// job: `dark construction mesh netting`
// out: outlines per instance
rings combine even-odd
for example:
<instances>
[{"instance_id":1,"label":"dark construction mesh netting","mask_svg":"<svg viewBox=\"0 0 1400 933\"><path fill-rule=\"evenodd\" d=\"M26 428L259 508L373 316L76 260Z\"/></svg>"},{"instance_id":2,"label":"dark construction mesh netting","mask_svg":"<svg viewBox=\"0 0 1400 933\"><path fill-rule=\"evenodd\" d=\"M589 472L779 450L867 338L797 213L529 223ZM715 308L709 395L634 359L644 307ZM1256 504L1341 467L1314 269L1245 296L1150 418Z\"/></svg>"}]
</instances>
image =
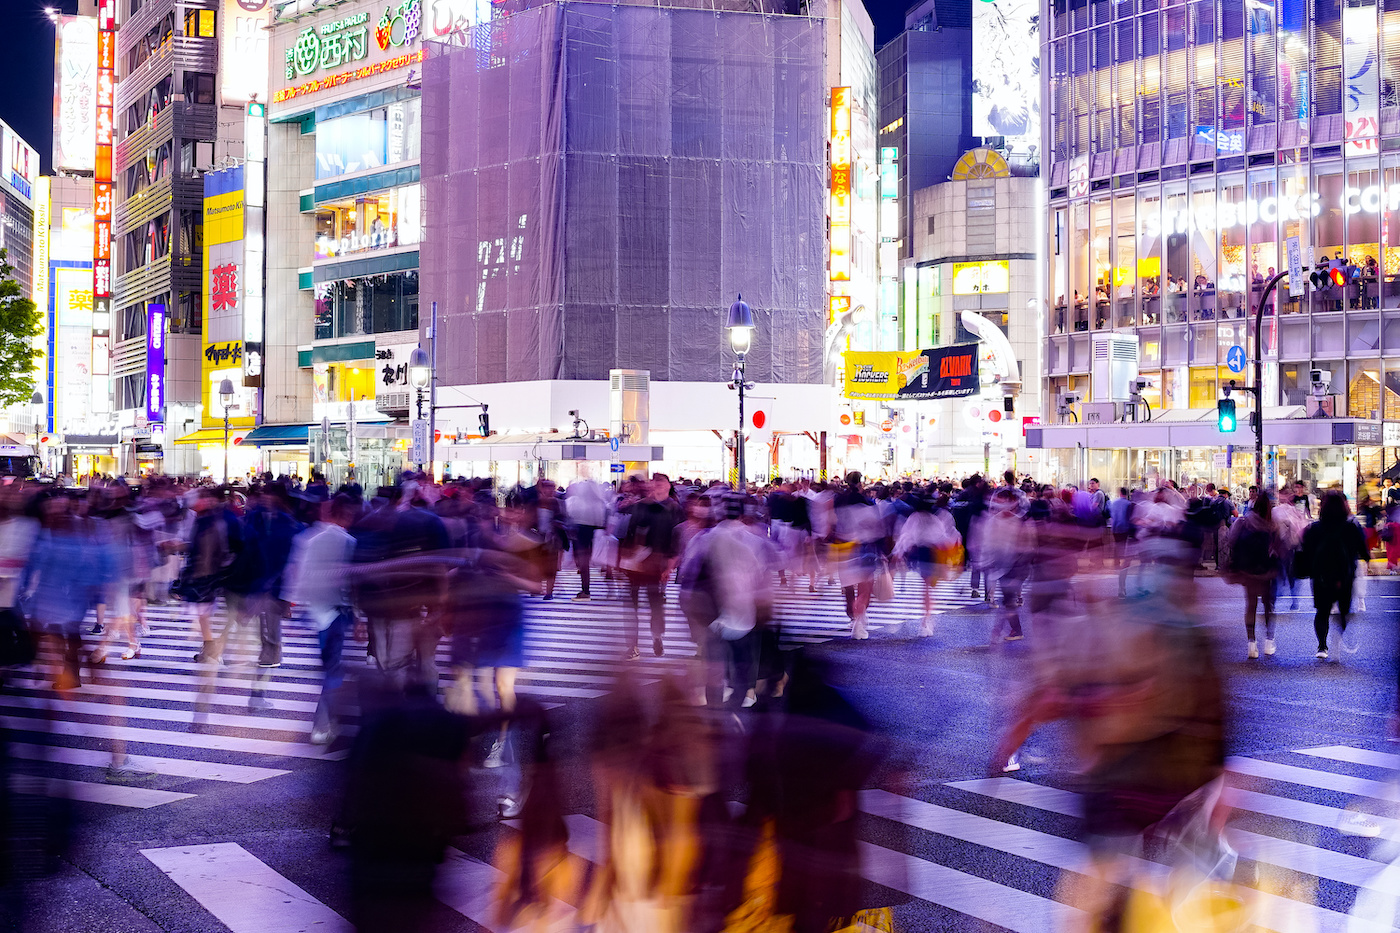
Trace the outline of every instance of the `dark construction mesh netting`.
<instances>
[{"instance_id":1,"label":"dark construction mesh netting","mask_svg":"<svg viewBox=\"0 0 1400 933\"><path fill-rule=\"evenodd\" d=\"M439 301L439 378L447 384L606 378L609 368L644 368L659 380L727 381L721 357L724 316L738 292L753 306L757 325L748 372L759 381L819 384L825 309L825 103L822 22L816 18L558 1L506 16L474 31L471 47L433 45L423 70L422 164L426 228L422 256L423 301Z\"/></svg>"}]
</instances>

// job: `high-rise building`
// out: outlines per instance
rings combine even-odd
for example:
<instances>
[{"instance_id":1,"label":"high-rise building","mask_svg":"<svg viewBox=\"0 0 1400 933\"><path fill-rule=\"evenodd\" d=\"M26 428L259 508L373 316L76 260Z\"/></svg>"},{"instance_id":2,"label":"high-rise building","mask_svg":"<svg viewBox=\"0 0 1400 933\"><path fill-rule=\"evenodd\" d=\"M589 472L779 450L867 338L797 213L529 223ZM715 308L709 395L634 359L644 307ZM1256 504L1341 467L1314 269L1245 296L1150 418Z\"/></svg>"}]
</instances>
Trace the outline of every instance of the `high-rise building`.
<instances>
[{"instance_id":1,"label":"high-rise building","mask_svg":"<svg viewBox=\"0 0 1400 933\"><path fill-rule=\"evenodd\" d=\"M263 426L250 433L245 443L259 450L263 467L275 473L320 470L337 482L352 471L366 488L392 482L405 465L406 416L413 408L407 369L408 356L419 343L420 246L423 204L420 185L421 81L430 38L452 35L487 41L494 6L484 0L354 0L350 3L299 0L278 4L271 26L271 84L268 102L267 223L267 319L262 362Z\"/></svg>"},{"instance_id":2,"label":"high-rise building","mask_svg":"<svg viewBox=\"0 0 1400 933\"><path fill-rule=\"evenodd\" d=\"M212 466L196 443L174 444L200 427L204 397L201 384L202 329L207 307L202 262L204 172L243 160L248 74L258 72L252 52L231 53L248 17L268 6L253 0L101 0L118 6L114 65L117 78L113 115L111 263L112 273L111 317L113 412L121 434L123 470L135 471L138 449L163 444L164 471L192 475ZM164 397L153 412L148 405L153 354L163 355ZM151 341L150 321L164 322L167 332L162 339Z\"/></svg>"},{"instance_id":3,"label":"high-rise building","mask_svg":"<svg viewBox=\"0 0 1400 933\"><path fill-rule=\"evenodd\" d=\"M488 403L492 429L518 435L569 427L571 409L596 428L609 424L609 376L615 370L642 370L650 375L650 444L665 447L661 464L675 474L716 473L722 448L714 432L728 433L736 424L735 396L726 386L735 364L725 330L726 312L740 295L752 306L756 327L746 364L768 430L794 432L779 460L816 464L816 447L799 432L826 428L830 395L823 387L823 338L827 308L827 83L823 18L786 14L778 3L764 15L719 9L712 2L606 6L557 0L514 11L489 34L490 44L435 44L423 71L423 311L434 303L440 404ZM476 411L452 409L437 418L445 435L476 433ZM438 458L474 470L462 445L444 444ZM772 463L765 451L750 447L749 465Z\"/></svg>"},{"instance_id":4,"label":"high-rise building","mask_svg":"<svg viewBox=\"0 0 1400 933\"><path fill-rule=\"evenodd\" d=\"M1042 27L1048 110L1044 136L1049 215L1045 236L1044 327L1047 411L1063 412L1039 437L1060 479L1088 473L1113 482L1151 478L1237 484L1254 479L1253 436L1243 410L1253 407L1252 395L1235 391L1240 428L1232 434L1217 431L1214 407L1232 381L1261 391L1266 447L1275 448L1264 477L1351 486L1393 463L1400 440L1400 338L1400 127L1396 93L1400 48L1393 48L1400 12L1377 2L1195 3L1163 6L1097 2L1052 2ZM1095 369L1104 335L1116 335L1145 381L1141 404L1124 405L1125 389L1110 371ZM1306 282L1313 260L1355 269L1344 286ZM1295 238L1306 281L1283 281L1266 295L1268 281L1289 267L1289 242ZM1255 345L1255 312L1263 305L1262 346ZM1262 353L1262 384L1254 387L1254 354ZM1336 422L1296 416L1331 413Z\"/></svg>"},{"instance_id":5,"label":"high-rise building","mask_svg":"<svg viewBox=\"0 0 1400 933\"><path fill-rule=\"evenodd\" d=\"M973 39L970 3L953 0L923 0L906 11L904 31L878 50L879 76L879 146L898 148L901 233L899 259L912 257L915 237L911 218L912 192L948 180L958 159L981 140L973 138L971 98Z\"/></svg>"}]
</instances>

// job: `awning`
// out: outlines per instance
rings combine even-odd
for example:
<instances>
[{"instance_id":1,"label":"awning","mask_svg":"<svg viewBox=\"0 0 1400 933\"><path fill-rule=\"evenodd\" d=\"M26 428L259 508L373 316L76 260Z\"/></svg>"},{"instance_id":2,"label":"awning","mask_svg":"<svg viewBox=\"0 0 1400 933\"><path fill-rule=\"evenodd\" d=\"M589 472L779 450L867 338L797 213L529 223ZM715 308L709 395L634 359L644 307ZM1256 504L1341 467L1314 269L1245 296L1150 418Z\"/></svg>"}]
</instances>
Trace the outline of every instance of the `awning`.
<instances>
[{"instance_id":1,"label":"awning","mask_svg":"<svg viewBox=\"0 0 1400 933\"><path fill-rule=\"evenodd\" d=\"M311 425L301 424L297 425L264 425L256 428L246 435L242 444L263 447L308 445Z\"/></svg>"},{"instance_id":2,"label":"awning","mask_svg":"<svg viewBox=\"0 0 1400 933\"><path fill-rule=\"evenodd\" d=\"M65 434L63 438L63 444L69 448L108 448L117 446L122 442L117 435L93 435Z\"/></svg>"},{"instance_id":3,"label":"awning","mask_svg":"<svg viewBox=\"0 0 1400 933\"><path fill-rule=\"evenodd\" d=\"M226 436L223 427L217 428L204 428L176 439L174 443L179 444L193 444L200 445L211 444L222 445ZM248 432L246 428L234 429L230 427L228 435L230 446L239 443L241 439L245 439Z\"/></svg>"}]
</instances>

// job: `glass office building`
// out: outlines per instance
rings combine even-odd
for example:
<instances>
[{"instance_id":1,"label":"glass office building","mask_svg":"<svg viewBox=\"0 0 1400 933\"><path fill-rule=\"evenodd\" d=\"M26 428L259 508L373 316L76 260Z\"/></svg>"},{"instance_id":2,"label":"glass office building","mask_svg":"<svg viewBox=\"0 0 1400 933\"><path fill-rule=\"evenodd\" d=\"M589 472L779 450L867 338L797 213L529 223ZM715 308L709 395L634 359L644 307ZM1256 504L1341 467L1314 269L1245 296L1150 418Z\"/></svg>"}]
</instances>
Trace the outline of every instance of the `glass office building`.
<instances>
[{"instance_id":1,"label":"glass office building","mask_svg":"<svg viewBox=\"0 0 1400 933\"><path fill-rule=\"evenodd\" d=\"M1046 352L1049 397L1087 389L1091 333L1102 328L1138 333L1142 371L1157 380L1148 395L1156 408L1213 407L1222 382L1245 377L1226 366L1233 346L1253 354L1253 328L1241 325L1259 305L1267 277L1287 266L1285 239L1298 236L1304 261L1341 258L1363 270L1359 283L1290 295L1286 281L1264 310L1265 407L1302 403L1311 368L1331 371L1337 416L1400 420L1400 4L1393 0L1367 2L1219 0L1174 3L1151 0L1056 1L1044 33L1047 101L1052 112L1045 125L1050 207L1045 256Z\"/></svg>"}]
</instances>

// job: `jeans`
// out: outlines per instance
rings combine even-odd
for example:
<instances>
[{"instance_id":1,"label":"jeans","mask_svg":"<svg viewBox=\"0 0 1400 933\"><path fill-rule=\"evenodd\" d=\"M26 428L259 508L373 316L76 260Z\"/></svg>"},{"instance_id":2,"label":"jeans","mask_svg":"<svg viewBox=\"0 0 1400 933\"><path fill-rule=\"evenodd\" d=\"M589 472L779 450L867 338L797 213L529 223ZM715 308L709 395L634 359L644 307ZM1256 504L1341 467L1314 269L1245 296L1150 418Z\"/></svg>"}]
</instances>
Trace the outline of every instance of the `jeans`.
<instances>
[{"instance_id":1,"label":"jeans","mask_svg":"<svg viewBox=\"0 0 1400 933\"><path fill-rule=\"evenodd\" d=\"M1353 588L1353 580L1349 578L1341 581L1329 581L1314 579L1313 588L1315 609L1314 628L1318 640L1319 650L1326 650L1329 627L1329 617L1333 605L1337 605L1339 617L1339 628L1345 632L1351 608Z\"/></svg>"},{"instance_id":2,"label":"jeans","mask_svg":"<svg viewBox=\"0 0 1400 933\"><path fill-rule=\"evenodd\" d=\"M638 643L640 598L641 591L645 590L650 612L650 629L654 639L662 638L665 631L665 613L662 589L664 579L652 574L628 572L630 611L627 616L625 633L629 648L636 648Z\"/></svg>"},{"instance_id":3,"label":"jeans","mask_svg":"<svg viewBox=\"0 0 1400 933\"><path fill-rule=\"evenodd\" d=\"M341 607L335 618L328 627L318 633L318 642L323 670L323 689L319 699L313 723L313 730L325 729L339 718L335 696L344 682L344 666L342 660L343 649L346 633L353 621L352 615L347 608Z\"/></svg>"},{"instance_id":4,"label":"jeans","mask_svg":"<svg viewBox=\"0 0 1400 933\"><path fill-rule=\"evenodd\" d=\"M591 564L594 538L598 528L594 526L577 525L574 532L574 558L576 567L581 579L581 594L590 594L591 572Z\"/></svg>"}]
</instances>

